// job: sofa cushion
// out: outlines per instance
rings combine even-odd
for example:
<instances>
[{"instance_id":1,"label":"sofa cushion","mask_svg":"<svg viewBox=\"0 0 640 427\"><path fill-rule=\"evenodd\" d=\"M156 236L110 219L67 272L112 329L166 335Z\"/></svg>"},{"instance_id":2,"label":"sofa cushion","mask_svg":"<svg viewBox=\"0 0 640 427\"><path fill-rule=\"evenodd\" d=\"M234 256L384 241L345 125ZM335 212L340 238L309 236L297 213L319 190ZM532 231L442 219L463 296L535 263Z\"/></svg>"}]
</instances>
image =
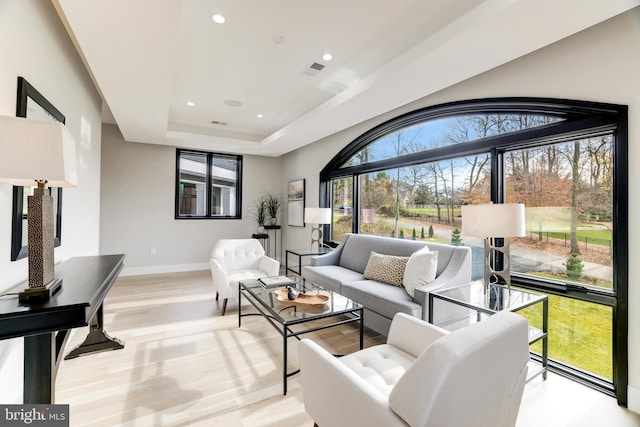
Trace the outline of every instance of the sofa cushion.
<instances>
[{"instance_id":1,"label":"sofa cushion","mask_svg":"<svg viewBox=\"0 0 640 427\"><path fill-rule=\"evenodd\" d=\"M427 247L412 254L407 261L403 279L403 285L407 293L413 297L415 288L419 286L429 284L435 279L437 270L438 251L430 252Z\"/></svg>"},{"instance_id":2,"label":"sofa cushion","mask_svg":"<svg viewBox=\"0 0 640 427\"><path fill-rule=\"evenodd\" d=\"M363 275L365 279L369 279L376 280L398 286L402 286L406 265L409 258L381 254L372 251Z\"/></svg>"},{"instance_id":3,"label":"sofa cushion","mask_svg":"<svg viewBox=\"0 0 640 427\"><path fill-rule=\"evenodd\" d=\"M370 253L373 251L381 254L408 257L414 252L421 249L427 245L423 242L370 235L351 234L344 243L340 256L339 265L346 268L363 273L369 260Z\"/></svg>"},{"instance_id":4,"label":"sofa cushion","mask_svg":"<svg viewBox=\"0 0 640 427\"><path fill-rule=\"evenodd\" d=\"M355 271L354 271L335 265L327 265L323 266L302 266L302 276L306 279L335 292L341 293L343 283L363 280L363 274Z\"/></svg>"},{"instance_id":5,"label":"sofa cushion","mask_svg":"<svg viewBox=\"0 0 640 427\"><path fill-rule=\"evenodd\" d=\"M382 315L390 319L398 312L402 312L417 317L421 318L422 314L422 306L414 301L402 287L398 287L374 280L363 280L353 282L343 283L341 294L363 305L369 309Z\"/></svg>"}]
</instances>

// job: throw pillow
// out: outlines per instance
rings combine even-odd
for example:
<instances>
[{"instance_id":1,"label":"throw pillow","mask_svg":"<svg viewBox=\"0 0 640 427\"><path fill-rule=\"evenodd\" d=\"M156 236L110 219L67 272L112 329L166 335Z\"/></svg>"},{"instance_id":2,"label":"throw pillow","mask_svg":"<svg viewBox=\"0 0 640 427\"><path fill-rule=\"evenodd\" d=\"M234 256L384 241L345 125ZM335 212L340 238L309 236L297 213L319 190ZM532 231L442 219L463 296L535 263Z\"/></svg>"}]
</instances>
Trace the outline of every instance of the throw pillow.
<instances>
[{"instance_id":1,"label":"throw pillow","mask_svg":"<svg viewBox=\"0 0 640 427\"><path fill-rule=\"evenodd\" d=\"M372 251L363 275L365 279L372 279L398 286L402 286L405 269L409 257L403 257L380 254Z\"/></svg>"},{"instance_id":2,"label":"throw pillow","mask_svg":"<svg viewBox=\"0 0 640 427\"><path fill-rule=\"evenodd\" d=\"M416 287L430 283L435 279L437 271L437 263L438 251L430 252L426 247L411 254L406 265L403 281L405 289L410 296L414 297L414 291Z\"/></svg>"}]
</instances>

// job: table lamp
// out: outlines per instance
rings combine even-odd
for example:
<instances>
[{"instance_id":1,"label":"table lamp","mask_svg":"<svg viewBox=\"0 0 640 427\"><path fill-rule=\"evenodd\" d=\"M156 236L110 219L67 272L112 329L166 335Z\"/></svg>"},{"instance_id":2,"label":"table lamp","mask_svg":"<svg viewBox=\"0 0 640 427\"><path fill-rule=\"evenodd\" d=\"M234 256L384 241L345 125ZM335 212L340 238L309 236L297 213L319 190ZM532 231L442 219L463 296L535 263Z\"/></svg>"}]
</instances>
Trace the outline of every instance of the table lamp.
<instances>
[{"instance_id":1,"label":"table lamp","mask_svg":"<svg viewBox=\"0 0 640 427\"><path fill-rule=\"evenodd\" d=\"M322 245L323 232L321 226L323 224L331 224L331 208L305 208L305 223L309 223L316 226L312 227L311 238L311 246L312 250L315 242L316 245L317 243L318 251Z\"/></svg>"},{"instance_id":2,"label":"table lamp","mask_svg":"<svg viewBox=\"0 0 640 427\"><path fill-rule=\"evenodd\" d=\"M46 301L61 285L60 281L55 279L54 268L54 218L53 197L45 195L46 186L57 187L75 187L77 183L77 172L74 140L64 125L59 122L47 122L15 117L0 116L0 181L13 185L30 187L37 185L32 196L28 196L28 209L27 213L28 227L28 288L19 293L19 302L26 303Z\"/></svg>"},{"instance_id":3,"label":"table lamp","mask_svg":"<svg viewBox=\"0 0 640 427\"><path fill-rule=\"evenodd\" d=\"M498 283L502 278L510 293L510 254L508 237L525 237L525 209L524 204L481 204L477 205L462 205L462 235L484 238L484 280L485 290L491 283Z\"/></svg>"}]
</instances>

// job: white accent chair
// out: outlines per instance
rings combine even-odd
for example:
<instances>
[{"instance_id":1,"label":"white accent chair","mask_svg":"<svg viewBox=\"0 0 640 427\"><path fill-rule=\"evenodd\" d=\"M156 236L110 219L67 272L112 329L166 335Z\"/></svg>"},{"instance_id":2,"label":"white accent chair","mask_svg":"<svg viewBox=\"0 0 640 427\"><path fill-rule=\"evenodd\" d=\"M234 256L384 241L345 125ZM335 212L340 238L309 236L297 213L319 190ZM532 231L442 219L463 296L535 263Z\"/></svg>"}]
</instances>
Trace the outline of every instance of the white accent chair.
<instances>
[{"instance_id":1,"label":"white accent chair","mask_svg":"<svg viewBox=\"0 0 640 427\"><path fill-rule=\"evenodd\" d=\"M222 311L223 316L226 311L227 303L229 298L237 298L239 281L269 276L275 276L279 274L280 262L265 255L264 249L257 239L220 239L215 243L211 253L210 264L213 282L216 293L216 301L220 296L224 299Z\"/></svg>"},{"instance_id":2,"label":"white accent chair","mask_svg":"<svg viewBox=\"0 0 640 427\"><path fill-rule=\"evenodd\" d=\"M305 408L319 427L361 426L502 427L515 425L526 379L529 354L527 321L519 315L505 311L451 333L401 312L394 316L386 344L370 347L340 358L334 357L313 341L304 338L299 344L299 355Z\"/></svg>"}]
</instances>

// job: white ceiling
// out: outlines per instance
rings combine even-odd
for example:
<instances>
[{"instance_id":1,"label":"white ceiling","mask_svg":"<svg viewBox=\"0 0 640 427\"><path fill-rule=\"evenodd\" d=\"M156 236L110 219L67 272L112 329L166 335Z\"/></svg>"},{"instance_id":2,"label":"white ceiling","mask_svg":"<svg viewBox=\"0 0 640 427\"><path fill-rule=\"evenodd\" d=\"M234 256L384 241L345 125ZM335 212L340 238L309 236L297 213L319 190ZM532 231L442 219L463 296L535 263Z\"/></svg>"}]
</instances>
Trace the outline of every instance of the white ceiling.
<instances>
[{"instance_id":1,"label":"white ceiling","mask_svg":"<svg viewBox=\"0 0 640 427\"><path fill-rule=\"evenodd\" d=\"M105 120L117 123L126 141L272 156L283 154L510 61L605 20L640 4L640 0L412 0L376 1L370 0L52 0L105 100ZM309 75L309 66L315 62L327 66L315 75ZM211 18L215 12L224 14L228 22L216 25ZM225 105L226 100L241 101L241 107ZM331 61L321 60L326 51L334 55Z\"/></svg>"}]
</instances>

